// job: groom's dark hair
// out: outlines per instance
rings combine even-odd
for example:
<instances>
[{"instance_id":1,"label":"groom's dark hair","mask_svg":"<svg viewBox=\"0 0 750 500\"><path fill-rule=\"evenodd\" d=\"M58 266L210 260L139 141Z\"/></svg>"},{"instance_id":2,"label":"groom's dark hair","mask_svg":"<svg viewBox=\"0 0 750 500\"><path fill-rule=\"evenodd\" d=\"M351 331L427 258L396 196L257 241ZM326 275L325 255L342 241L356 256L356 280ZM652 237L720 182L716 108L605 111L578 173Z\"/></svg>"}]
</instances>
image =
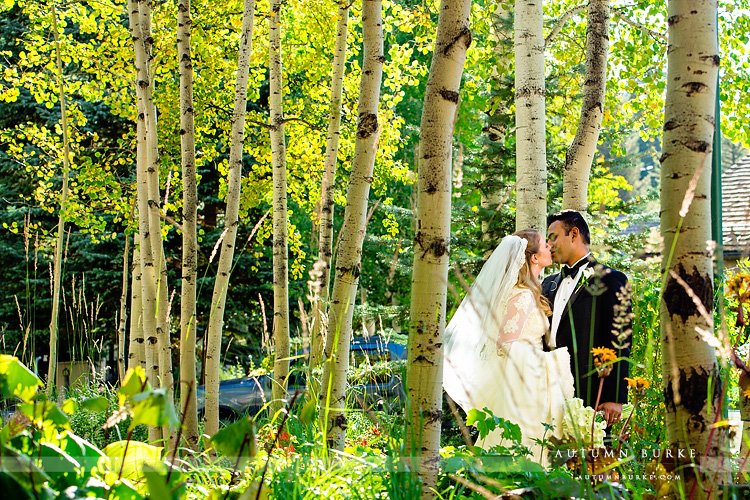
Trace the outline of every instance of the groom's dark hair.
<instances>
[{"instance_id":1,"label":"groom's dark hair","mask_svg":"<svg viewBox=\"0 0 750 500\"><path fill-rule=\"evenodd\" d=\"M560 221L565 229L567 235L573 227L577 228L582 237L583 240L586 245L590 245L590 233L588 225L582 214L574 210L567 209L548 216L547 221L547 226L551 225L553 222Z\"/></svg>"}]
</instances>

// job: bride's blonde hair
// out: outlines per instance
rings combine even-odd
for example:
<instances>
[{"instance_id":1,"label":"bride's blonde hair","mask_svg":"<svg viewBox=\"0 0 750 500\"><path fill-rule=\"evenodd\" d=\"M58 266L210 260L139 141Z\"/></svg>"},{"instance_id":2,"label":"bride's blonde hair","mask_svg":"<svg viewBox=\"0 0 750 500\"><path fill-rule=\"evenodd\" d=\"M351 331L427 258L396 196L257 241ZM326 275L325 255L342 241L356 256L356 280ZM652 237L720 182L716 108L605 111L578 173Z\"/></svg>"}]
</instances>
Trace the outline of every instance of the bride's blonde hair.
<instances>
[{"instance_id":1,"label":"bride's blonde hair","mask_svg":"<svg viewBox=\"0 0 750 500\"><path fill-rule=\"evenodd\" d=\"M547 316L551 316L552 312L549 302L542 294L542 288L537 276L531 271L531 260L532 256L540 251L540 243L543 237L539 231L532 229L524 229L513 234L526 240L527 244L525 252L525 261L523 266L520 270L517 286L530 289L533 293L536 300L537 304Z\"/></svg>"}]
</instances>

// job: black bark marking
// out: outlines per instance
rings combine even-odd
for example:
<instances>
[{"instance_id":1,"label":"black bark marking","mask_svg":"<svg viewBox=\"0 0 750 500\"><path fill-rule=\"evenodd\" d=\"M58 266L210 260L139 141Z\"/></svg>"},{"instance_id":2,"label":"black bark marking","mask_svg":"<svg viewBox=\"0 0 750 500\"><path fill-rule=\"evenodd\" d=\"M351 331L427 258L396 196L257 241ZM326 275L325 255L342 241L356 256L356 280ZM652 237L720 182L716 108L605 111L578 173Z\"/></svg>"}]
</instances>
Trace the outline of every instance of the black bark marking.
<instances>
[{"instance_id":1,"label":"black bark marking","mask_svg":"<svg viewBox=\"0 0 750 500\"><path fill-rule=\"evenodd\" d=\"M339 428L343 430L347 429L348 425L347 419L344 413L340 413L334 418L333 422L333 426Z\"/></svg>"},{"instance_id":2,"label":"black bark marking","mask_svg":"<svg viewBox=\"0 0 750 500\"><path fill-rule=\"evenodd\" d=\"M433 252L436 257L441 257L446 254L448 250L448 246L446 240L440 238L434 242L432 246Z\"/></svg>"},{"instance_id":3,"label":"black bark marking","mask_svg":"<svg viewBox=\"0 0 750 500\"><path fill-rule=\"evenodd\" d=\"M697 308L683 286L670 276L669 280L664 293L664 300L670 316L677 315L685 324L690 317L699 315ZM697 268L693 268L692 273L688 273L681 262L677 269L677 273L687 284L693 291L708 311L713 311L713 282L711 275L701 275Z\"/></svg>"},{"instance_id":4,"label":"black bark marking","mask_svg":"<svg viewBox=\"0 0 750 500\"><path fill-rule=\"evenodd\" d=\"M378 122L377 115L370 113L360 117L358 125L356 137L360 139L364 139L369 137L373 134L378 130Z\"/></svg>"},{"instance_id":5,"label":"black bark marking","mask_svg":"<svg viewBox=\"0 0 750 500\"><path fill-rule=\"evenodd\" d=\"M377 62L379 62L381 64L385 63L386 59L383 55L376 57Z\"/></svg>"},{"instance_id":6,"label":"black bark marking","mask_svg":"<svg viewBox=\"0 0 750 500\"><path fill-rule=\"evenodd\" d=\"M423 425L429 425L437 422L441 422L443 413L442 410L436 410L434 411L422 411L421 414Z\"/></svg>"},{"instance_id":7,"label":"black bark marking","mask_svg":"<svg viewBox=\"0 0 750 500\"><path fill-rule=\"evenodd\" d=\"M693 140L694 141L689 141L685 143L686 147L691 150L700 153L704 153L710 149L711 145L709 142Z\"/></svg>"},{"instance_id":8,"label":"black bark marking","mask_svg":"<svg viewBox=\"0 0 750 500\"><path fill-rule=\"evenodd\" d=\"M444 56L448 56L450 51L460 40L465 39L465 45L467 50L470 46L472 41L472 35L470 29L465 25L457 34L445 47L442 52Z\"/></svg>"},{"instance_id":9,"label":"black bark marking","mask_svg":"<svg viewBox=\"0 0 750 500\"><path fill-rule=\"evenodd\" d=\"M668 26L671 26L675 24L681 20L682 16L678 15L673 15L675 16L670 16L667 21Z\"/></svg>"},{"instance_id":10,"label":"black bark marking","mask_svg":"<svg viewBox=\"0 0 750 500\"><path fill-rule=\"evenodd\" d=\"M680 398L679 405L691 414L687 422L688 432L693 433L701 433L707 426L707 422L701 413L706 405L712 405L717 395L721 393L722 383L718 373L714 370L709 372L700 367L697 369L679 370L678 391ZM667 381L663 391L665 406L668 410L677 411L677 405L673 391L673 384ZM713 378L714 392L709 400L708 387L710 378Z\"/></svg>"},{"instance_id":11,"label":"black bark marking","mask_svg":"<svg viewBox=\"0 0 750 500\"><path fill-rule=\"evenodd\" d=\"M438 93L446 100L455 104L457 104L459 99L459 93L454 91L443 88Z\"/></svg>"},{"instance_id":12,"label":"black bark marking","mask_svg":"<svg viewBox=\"0 0 750 500\"><path fill-rule=\"evenodd\" d=\"M683 85L681 89L685 90L687 96L690 97L695 93L701 93L706 92L709 90L708 86L700 82L690 82Z\"/></svg>"},{"instance_id":13,"label":"black bark marking","mask_svg":"<svg viewBox=\"0 0 750 500\"><path fill-rule=\"evenodd\" d=\"M678 127L680 125L674 120L670 120L664 123L663 130L666 131L672 130Z\"/></svg>"},{"instance_id":14,"label":"black bark marking","mask_svg":"<svg viewBox=\"0 0 750 500\"><path fill-rule=\"evenodd\" d=\"M429 194L433 194L438 191L437 187L433 184L429 184L426 189L425 192Z\"/></svg>"}]
</instances>

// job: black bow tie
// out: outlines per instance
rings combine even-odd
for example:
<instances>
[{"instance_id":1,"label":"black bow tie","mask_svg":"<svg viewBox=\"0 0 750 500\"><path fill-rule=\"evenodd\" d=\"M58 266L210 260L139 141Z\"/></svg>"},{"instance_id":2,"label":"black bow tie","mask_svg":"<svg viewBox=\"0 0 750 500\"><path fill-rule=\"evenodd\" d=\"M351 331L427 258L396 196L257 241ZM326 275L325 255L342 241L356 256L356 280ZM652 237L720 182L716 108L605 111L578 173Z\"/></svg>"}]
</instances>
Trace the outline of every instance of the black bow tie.
<instances>
[{"instance_id":1,"label":"black bow tie","mask_svg":"<svg viewBox=\"0 0 750 500\"><path fill-rule=\"evenodd\" d=\"M561 270L561 273L564 279L568 277L575 278L577 274L581 267L587 264L587 261L584 260L571 267L566 265L564 265Z\"/></svg>"}]
</instances>

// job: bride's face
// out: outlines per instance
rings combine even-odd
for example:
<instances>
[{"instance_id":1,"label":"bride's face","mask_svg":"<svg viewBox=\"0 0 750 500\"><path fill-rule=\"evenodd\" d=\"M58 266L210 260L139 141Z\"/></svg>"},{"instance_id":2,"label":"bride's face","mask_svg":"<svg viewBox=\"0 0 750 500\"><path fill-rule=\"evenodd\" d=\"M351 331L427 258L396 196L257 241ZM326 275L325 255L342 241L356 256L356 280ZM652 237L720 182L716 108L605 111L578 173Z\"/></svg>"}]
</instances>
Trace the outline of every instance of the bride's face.
<instances>
[{"instance_id":1,"label":"bride's face","mask_svg":"<svg viewBox=\"0 0 750 500\"><path fill-rule=\"evenodd\" d=\"M545 240L541 234L539 236L539 251L533 255L536 257L536 263L540 268L544 268L552 264L553 261L552 258L549 245Z\"/></svg>"}]
</instances>

